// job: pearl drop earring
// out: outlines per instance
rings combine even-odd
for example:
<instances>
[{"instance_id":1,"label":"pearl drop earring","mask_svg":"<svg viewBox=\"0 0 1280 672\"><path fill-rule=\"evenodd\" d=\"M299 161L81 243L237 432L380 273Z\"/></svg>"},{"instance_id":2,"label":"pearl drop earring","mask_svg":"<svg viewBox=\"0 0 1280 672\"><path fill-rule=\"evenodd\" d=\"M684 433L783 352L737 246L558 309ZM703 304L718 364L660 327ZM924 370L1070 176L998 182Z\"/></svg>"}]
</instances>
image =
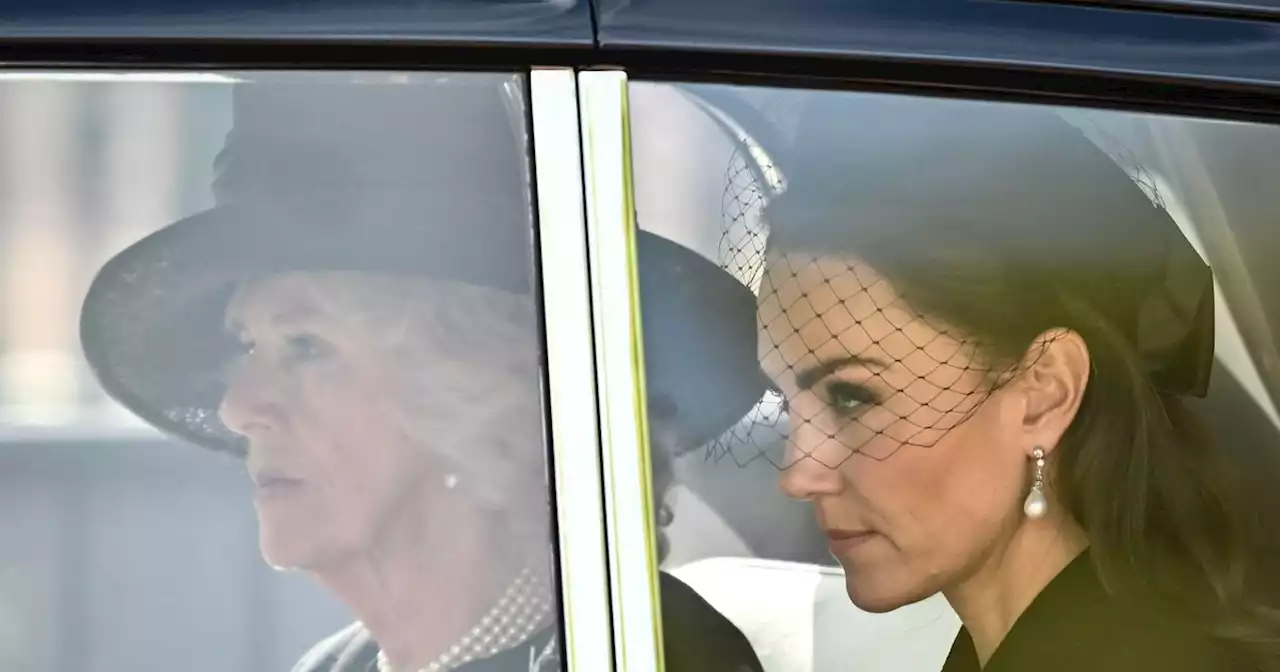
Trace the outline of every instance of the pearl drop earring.
<instances>
[{"instance_id":1,"label":"pearl drop earring","mask_svg":"<svg viewBox=\"0 0 1280 672\"><path fill-rule=\"evenodd\" d=\"M444 478L444 484L447 489L453 489L457 487L458 481L458 477L454 474L447 474Z\"/></svg>"},{"instance_id":2,"label":"pearl drop earring","mask_svg":"<svg viewBox=\"0 0 1280 672\"><path fill-rule=\"evenodd\" d=\"M1045 454L1042 448L1038 447L1033 450L1034 468L1033 483L1024 503L1024 512L1027 517L1034 520L1043 518L1047 512L1048 504L1044 489L1044 476Z\"/></svg>"}]
</instances>

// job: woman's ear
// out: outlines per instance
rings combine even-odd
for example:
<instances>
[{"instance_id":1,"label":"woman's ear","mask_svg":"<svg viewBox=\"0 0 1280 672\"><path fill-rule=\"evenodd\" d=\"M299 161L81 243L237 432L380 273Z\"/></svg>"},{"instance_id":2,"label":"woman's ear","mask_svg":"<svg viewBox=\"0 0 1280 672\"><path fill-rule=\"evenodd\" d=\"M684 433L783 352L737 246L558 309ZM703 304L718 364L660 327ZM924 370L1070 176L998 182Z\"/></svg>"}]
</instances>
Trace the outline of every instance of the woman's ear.
<instances>
[{"instance_id":1,"label":"woman's ear","mask_svg":"<svg viewBox=\"0 0 1280 672\"><path fill-rule=\"evenodd\" d=\"M1076 416L1090 377L1091 361L1087 345L1077 332L1065 329L1053 329L1040 335L1029 348L1022 363L1018 383L1025 398L1022 425L1028 439L1028 448L1039 446L1051 452Z\"/></svg>"}]
</instances>

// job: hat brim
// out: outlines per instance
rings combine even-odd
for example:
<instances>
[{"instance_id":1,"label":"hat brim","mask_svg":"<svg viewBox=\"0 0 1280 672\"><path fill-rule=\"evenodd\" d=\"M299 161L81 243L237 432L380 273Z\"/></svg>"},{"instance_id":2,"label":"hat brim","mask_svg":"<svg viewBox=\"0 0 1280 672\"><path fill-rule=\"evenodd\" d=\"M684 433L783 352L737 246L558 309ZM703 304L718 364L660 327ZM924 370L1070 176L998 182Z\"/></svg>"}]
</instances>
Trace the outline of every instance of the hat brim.
<instances>
[{"instance_id":1,"label":"hat brim","mask_svg":"<svg viewBox=\"0 0 1280 672\"><path fill-rule=\"evenodd\" d=\"M637 235L642 324L647 391L651 399L663 399L674 411L673 421L681 442L676 452L693 449L719 436L751 411L770 386L759 365L756 349L756 297L752 291L717 265L688 248L659 236L641 230Z\"/></svg>"},{"instance_id":2,"label":"hat brim","mask_svg":"<svg viewBox=\"0 0 1280 672\"><path fill-rule=\"evenodd\" d=\"M224 326L225 309L237 285L257 275L275 271L265 259L254 259L242 248L239 255L229 254L216 235L207 235L230 217L226 209L213 209L185 218L142 239L108 261L97 273L84 300L80 317L80 342L91 370L108 395L149 424L167 433L206 448L243 455L242 440L223 426L215 414L229 381L227 366L238 350Z\"/></svg>"},{"instance_id":3,"label":"hat brim","mask_svg":"<svg viewBox=\"0 0 1280 672\"><path fill-rule=\"evenodd\" d=\"M189 217L151 234L110 260L97 274L84 301L80 323L81 344L92 371L108 394L140 418L162 431L202 447L244 456L243 439L223 426L216 412L230 380L230 366L240 347L223 326L226 307L237 286L246 281L293 270L359 270L417 274L488 285L453 268L433 268L428 254L419 254L415 269L397 261L389 264L379 249L363 255L346 240L331 257L310 255L254 232L265 228L238 226L247 213L221 206ZM689 249L647 232L637 233L648 392L677 408L676 429L683 445L691 448L713 438L747 414L768 387L755 359L755 295L718 266ZM510 280L491 284L509 289Z\"/></svg>"}]
</instances>

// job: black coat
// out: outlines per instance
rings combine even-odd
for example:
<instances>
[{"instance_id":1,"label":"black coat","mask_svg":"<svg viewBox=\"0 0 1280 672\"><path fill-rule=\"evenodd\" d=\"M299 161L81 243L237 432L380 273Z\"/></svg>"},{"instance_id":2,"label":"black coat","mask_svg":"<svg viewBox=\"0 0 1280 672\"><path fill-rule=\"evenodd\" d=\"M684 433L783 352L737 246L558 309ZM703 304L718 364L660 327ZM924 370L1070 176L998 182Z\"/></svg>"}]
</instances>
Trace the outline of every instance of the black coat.
<instances>
[{"instance_id":1,"label":"black coat","mask_svg":"<svg viewBox=\"0 0 1280 672\"><path fill-rule=\"evenodd\" d=\"M669 574L660 573L665 666L668 672L761 672L762 668L750 644L742 633L691 588ZM293 672L369 672L376 669L377 646L366 629L357 623L324 640L311 649L294 668ZM549 628L519 645L492 657L462 666L455 672L555 672L561 669L560 657L546 653L553 650L554 630Z\"/></svg>"},{"instance_id":2,"label":"black coat","mask_svg":"<svg viewBox=\"0 0 1280 672\"><path fill-rule=\"evenodd\" d=\"M1066 567L1042 590L1014 624L985 667L980 668L972 640L964 627L959 631L942 672L1156 672L1235 672L1242 669L1206 640L1154 614L1122 604L1104 591L1086 551Z\"/></svg>"}]
</instances>

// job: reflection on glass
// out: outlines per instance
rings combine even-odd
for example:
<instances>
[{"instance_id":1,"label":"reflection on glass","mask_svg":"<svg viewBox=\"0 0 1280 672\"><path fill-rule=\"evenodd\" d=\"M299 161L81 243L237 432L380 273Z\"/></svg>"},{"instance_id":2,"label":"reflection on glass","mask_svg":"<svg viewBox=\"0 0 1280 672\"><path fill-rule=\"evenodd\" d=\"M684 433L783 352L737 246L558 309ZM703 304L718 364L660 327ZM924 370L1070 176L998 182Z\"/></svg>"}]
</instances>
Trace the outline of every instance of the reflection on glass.
<instances>
[{"instance_id":1,"label":"reflection on glass","mask_svg":"<svg viewBox=\"0 0 1280 672\"><path fill-rule=\"evenodd\" d=\"M1265 590L1272 535L1257 525L1275 478L1275 327L1268 293L1253 279L1269 272L1249 244L1270 240L1248 215L1259 203L1225 199L1250 162L1251 144L1280 142L1274 129L1133 115L850 93L636 84L632 88L636 135L693 134L683 171L723 176L722 186L686 200L689 213L712 194L723 193L720 217L689 217L678 225L643 217L671 174L638 145L636 176L640 225L688 241L720 240L701 249L756 293L756 327L730 336L751 343L773 388L742 421L698 452L708 458L688 466L703 501L716 501L703 543L672 568L739 624L759 650L783 639L813 644L770 648L764 666L877 669L1023 669L1049 657L1096 670L1195 663L1195 669L1228 669L1228 654L1276 665L1274 595ZM749 548L746 555L795 561L827 552L842 568L744 560L734 545L704 540L726 526L740 538L788 538L815 522L823 534L808 551L786 544L782 555ZM645 107L678 92L714 109ZM808 505L813 523L790 519L776 492ZM747 109L737 125L707 120ZM769 614L810 614L800 626ZM772 487L749 474L774 469ZM768 586L744 595L741 584ZM769 508L769 517L740 513Z\"/></svg>"},{"instance_id":2,"label":"reflection on glass","mask_svg":"<svg viewBox=\"0 0 1280 672\"><path fill-rule=\"evenodd\" d=\"M79 352L78 312L93 274L105 259L137 238L206 203L211 159L227 128L228 88L218 83L192 81L140 82L124 77L83 82L67 73L6 73L0 80L0 269L0 512L0 567L0 668L42 670L160 669L173 663L175 649L191 651L188 669L277 669L292 664L303 645L341 622L343 611L319 594L286 579L276 580L259 569L248 505L235 466L203 458L194 451L177 450L101 392ZM157 645L137 646L142 632Z\"/></svg>"},{"instance_id":3,"label":"reflection on glass","mask_svg":"<svg viewBox=\"0 0 1280 672\"><path fill-rule=\"evenodd\" d=\"M554 669L559 668L545 454L534 438L542 435L537 318L533 282L529 196L518 79L497 75L359 77L263 74L234 86L232 126L213 164L213 206L166 226L109 259L90 286L81 318L82 342L90 364L108 394L151 424L194 444L244 457L252 487L261 554L271 566L305 571L355 614L359 622L317 645L302 660L305 669L427 669Z\"/></svg>"},{"instance_id":4,"label":"reflection on glass","mask_svg":"<svg viewBox=\"0 0 1280 672\"><path fill-rule=\"evenodd\" d=\"M108 396L150 425L183 441L242 459L257 520L257 549L271 567L306 572L359 620L310 647L295 670L539 672L561 668L543 416L531 209L522 77L497 75L255 73L229 87L232 124L211 163L212 205L164 226L109 258L92 280L80 314L80 341L89 366ZM721 335L696 330L700 313L724 304L699 278L715 276L734 297L735 330L751 328L753 296L712 263L669 241L645 237L645 282L661 299L649 303L654 325L672 325L682 347L701 337L704 351L717 352ZM672 615L666 635L668 670L749 672L760 667L743 635L678 580L662 581L662 604ZM674 389L709 402L703 409L687 403L658 430L690 444L708 440L748 409L764 384L757 367L744 367L747 383L726 410L707 390L655 379L655 389ZM692 368L681 360L668 368L674 381ZM673 343L666 351L685 358L689 352Z\"/></svg>"}]
</instances>

